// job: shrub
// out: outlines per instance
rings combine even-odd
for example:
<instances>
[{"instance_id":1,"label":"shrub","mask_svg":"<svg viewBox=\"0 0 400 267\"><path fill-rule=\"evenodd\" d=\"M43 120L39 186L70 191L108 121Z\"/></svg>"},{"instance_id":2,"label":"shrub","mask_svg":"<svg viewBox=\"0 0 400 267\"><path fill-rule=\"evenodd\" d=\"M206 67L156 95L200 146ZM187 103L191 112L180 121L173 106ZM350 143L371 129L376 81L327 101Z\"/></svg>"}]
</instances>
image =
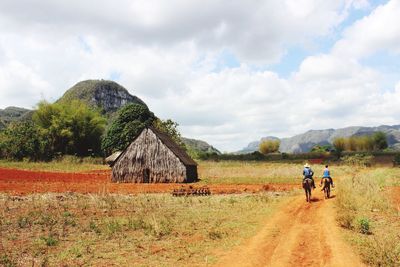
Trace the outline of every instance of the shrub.
<instances>
[{"instance_id":1,"label":"shrub","mask_svg":"<svg viewBox=\"0 0 400 267\"><path fill-rule=\"evenodd\" d=\"M101 232L101 230L100 229L94 221L90 221L89 226L90 230L91 230L97 234L100 234Z\"/></svg>"},{"instance_id":2,"label":"shrub","mask_svg":"<svg viewBox=\"0 0 400 267\"><path fill-rule=\"evenodd\" d=\"M351 229L350 230L354 228L353 225L354 220L355 218L354 211L341 211L337 216L337 221L338 221L340 226L347 229Z\"/></svg>"},{"instance_id":3,"label":"shrub","mask_svg":"<svg viewBox=\"0 0 400 267\"><path fill-rule=\"evenodd\" d=\"M370 234L370 220L367 218L361 218L358 220L358 224L360 233L365 234Z\"/></svg>"},{"instance_id":4,"label":"shrub","mask_svg":"<svg viewBox=\"0 0 400 267\"><path fill-rule=\"evenodd\" d=\"M56 246L58 243L58 239L52 234L47 235L49 236L42 236L40 239L44 241L47 246Z\"/></svg>"},{"instance_id":5,"label":"shrub","mask_svg":"<svg viewBox=\"0 0 400 267\"><path fill-rule=\"evenodd\" d=\"M263 154L267 154L280 151L279 150L280 144L280 140L265 140L261 142L259 146L259 152Z\"/></svg>"},{"instance_id":6,"label":"shrub","mask_svg":"<svg viewBox=\"0 0 400 267\"><path fill-rule=\"evenodd\" d=\"M395 166L399 166L400 164L400 154L396 154L394 157L394 158L393 162Z\"/></svg>"},{"instance_id":7,"label":"shrub","mask_svg":"<svg viewBox=\"0 0 400 267\"><path fill-rule=\"evenodd\" d=\"M112 220L106 223L106 228L109 235L112 235L118 232L121 232L122 230L122 226L120 222L116 220Z\"/></svg>"},{"instance_id":8,"label":"shrub","mask_svg":"<svg viewBox=\"0 0 400 267\"><path fill-rule=\"evenodd\" d=\"M17 265L15 261L11 259L8 255L4 254L0 256L0 265L6 267L16 267Z\"/></svg>"},{"instance_id":9,"label":"shrub","mask_svg":"<svg viewBox=\"0 0 400 267\"><path fill-rule=\"evenodd\" d=\"M9 125L7 129L0 133L0 144L1 156L9 159L16 160L23 160L24 158L28 158L31 160L45 160L51 158L51 152L49 152L49 143L46 137L40 131L38 127L34 123L30 122L15 122Z\"/></svg>"},{"instance_id":10,"label":"shrub","mask_svg":"<svg viewBox=\"0 0 400 267\"><path fill-rule=\"evenodd\" d=\"M22 228L26 228L30 226L31 224L30 220L26 217L19 217L17 222L19 227Z\"/></svg>"},{"instance_id":11,"label":"shrub","mask_svg":"<svg viewBox=\"0 0 400 267\"><path fill-rule=\"evenodd\" d=\"M147 223L141 218L137 219L133 218L129 218L128 223L128 228L134 230L148 229L149 227Z\"/></svg>"},{"instance_id":12,"label":"shrub","mask_svg":"<svg viewBox=\"0 0 400 267\"><path fill-rule=\"evenodd\" d=\"M372 155L366 154L357 154L353 155L348 155L341 158L341 161L346 164L356 166L370 166L374 157Z\"/></svg>"},{"instance_id":13,"label":"shrub","mask_svg":"<svg viewBox=\"0 0 400 267\"><path fill-rule=\"evenodd\" d=\"M215 240L222 239L224 237L224 233L218 230L212 230L208 232L208 235L210 239Z\"/></svg>"},{"instance_id":14,"label":"shrub","mask_svg":"<svg viewBox=\"0 0 400 267\"><path fill-rule=\"evenodd\" d=\"M375 151L376 150L382 150L387 148L388 146L387 139L387 135L385 133L381 132L375 132L372 137L374 144Z\"/></svg>"}]
</instances>

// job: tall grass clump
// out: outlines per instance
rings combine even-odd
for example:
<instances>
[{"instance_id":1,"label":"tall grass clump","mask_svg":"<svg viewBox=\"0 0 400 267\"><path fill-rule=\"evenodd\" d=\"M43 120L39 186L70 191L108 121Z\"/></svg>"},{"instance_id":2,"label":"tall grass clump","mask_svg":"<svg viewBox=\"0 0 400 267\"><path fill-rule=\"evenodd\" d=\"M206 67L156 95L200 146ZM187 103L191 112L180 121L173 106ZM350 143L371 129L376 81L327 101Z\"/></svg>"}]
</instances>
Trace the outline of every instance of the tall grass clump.
<instances>
[{"instance_id":1,"label":"tall grass clump","mask_svg":"<svg viewBox=\"0 0 400 267\"><path fill-rule=\"evenodd\" d=\"M386 195L386 186L392 183L393 170L389 169L378 169L367 171L364 169L359 169L357 174L342 180L338 186L337 199L336 204L338 208L337 220L340 225L346 229L350 230L349 234L350 238L359 249L361 255L364 261L372 266L397 266L392 264L400 261L400 236L398 233L400 225L394 223L398 215L392 206Z\"/></svg>"}]
</instances>

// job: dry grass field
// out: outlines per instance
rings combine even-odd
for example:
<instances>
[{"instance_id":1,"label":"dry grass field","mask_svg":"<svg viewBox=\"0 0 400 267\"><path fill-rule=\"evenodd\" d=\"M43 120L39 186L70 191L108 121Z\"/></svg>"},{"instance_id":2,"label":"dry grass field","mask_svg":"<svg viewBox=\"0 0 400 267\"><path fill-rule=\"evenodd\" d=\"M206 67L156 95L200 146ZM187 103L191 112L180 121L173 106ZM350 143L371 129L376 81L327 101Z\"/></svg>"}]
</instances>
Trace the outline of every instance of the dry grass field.
<instances>
[{"instance_id":1,"label":"dry grass field","mask_svg":"<svg viewBox=\"0 0 400 267\"><path fill-rule=\"evenodd\" d=\"M139 196L65 194L61 195L49 194L33 195L25 197L0 196L0 224L1 250L0 263L6 266L166 266L202 266L214 263L219 253L229 249L242 240L256 233L263 221L274 211L275 205L284 195L276 196L273 192L253 195L225 195L202 197L187 197L177 198L165 194L137 195Z\"/></svg>"},{"instance_id":2,"label":"dry grass field","mask_svg":"<svg viewBox=\"0 0 400 267\"><path fill-rule=\"evenodd\" d=\"M359 253L364 261L371 266L397 266L400 262L400 213L398 200L398 196L391 193L398 191L400 182L400 168L372 168L359 170L346 179L342 180L338 188L336 203L338 209L337 220L340 225L347 230L345 233L349 241L357 248Z\"/></svg>"},{"instance_id":3,"label":"dry grass field","mask_svg":"<svg viewBox=\"0 0 400 267\"><path fill-rule=\"evenodd\" d=\"M325 220L324 210L336 211L329 215L335 227L343 226L339 236L353 246L364 262L372 266L390 266L399 261L400 249L398 198L392 196L400 184L400 168L390 168L386 167L368 168L349 166L332 166L331 171L337 185L333 193L335 198L323 201L317 193L312 204L305 203L302 191L297 189L287 192L273 192L271 188L251 193L194 197L173 197L168 193L150 194L110 193L106 191L85 194L69 192L25 194L17 197L11 193L0 193L0 266L128 266L201 266L212 265L228 255L238 246L246 245L250 239L264 233L260 242L277 243L290 240L284 237L285 231L294 241L305 242L298 234L298 229L304 228L314 233L318 232L316 221ZM237 187L290 184L298 185L301 179L302 164L297 164L229 161L225 162L204 162L199 163L200 185ZM57 172L68 173L82 172L89 173L93 170L108 170L106 166L90 163L16 163L0 162L2 168L52 171L57 178ZM296 259L306 263L302 256L293 252L291 258L288 254L287 262L294 264ZM322 174L323 165L314 165L316 178ZM280 222L271 235L268 223ZM268 262L277 258L276 254L271 254L269 258L262 258ZM307 261L309 266L320 266L318 262ZM280 229L278 225L291 225L289 229ZM69 181L63 179L63 183L66 189ZM316 235L312 241L321 244ZM9 181L8 185L17 184L17 181ZM250 254L254 253L249 245L247 249ZM128 187L133 185L120 184L119 187ZM308 222L305 218L314 218Z\"/></svg>"}]
</instances>

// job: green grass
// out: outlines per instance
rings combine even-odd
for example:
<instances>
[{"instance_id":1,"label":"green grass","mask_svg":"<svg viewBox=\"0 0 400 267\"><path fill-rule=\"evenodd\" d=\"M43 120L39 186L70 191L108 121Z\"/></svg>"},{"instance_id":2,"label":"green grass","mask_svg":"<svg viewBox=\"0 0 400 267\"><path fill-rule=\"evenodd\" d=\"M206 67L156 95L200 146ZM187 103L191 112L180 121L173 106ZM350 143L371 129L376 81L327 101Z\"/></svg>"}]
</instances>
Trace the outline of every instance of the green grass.
<instances>
[{"instance_id":1,"label":"green grass","mask_svg":"<svg viewBox=\"0 0 400 267\"><path fill-rule=\"evenodd\" d=\"M3 248L0 257L6 263L34 262L36 266L47 262L49 266L69 265L106 266L112 264L119 266L157 266L175 266L204 265L215 263L219 254L256 233L264 221L274 210L277 203L286 197L266 193L251 195L224 195L201 197L174 197L165 194L132 196L102 195L65 195L65 199L61 201L51 194L29 196L20 201L14 201L7 195L0 195L0 226Z\"/></svg>"},{"instance_id":2,"label":"green grass","mask_svg":"<svg viewBox=\"0 0 400 267\"><path fill-rule=\"evenodd\" d=\"M342 180L338 185L338 189L336 201L338 209L338 214L337 218L340 225L348 230L346 236L358 250L364 261L371 266L396 266L400 261L400 220L400 214L393 206L388 196L386 187L397 184L400 177L400 169L396 168L377 168L375 169L365 169L357 174Z\"/></svg>"}]
</instances>

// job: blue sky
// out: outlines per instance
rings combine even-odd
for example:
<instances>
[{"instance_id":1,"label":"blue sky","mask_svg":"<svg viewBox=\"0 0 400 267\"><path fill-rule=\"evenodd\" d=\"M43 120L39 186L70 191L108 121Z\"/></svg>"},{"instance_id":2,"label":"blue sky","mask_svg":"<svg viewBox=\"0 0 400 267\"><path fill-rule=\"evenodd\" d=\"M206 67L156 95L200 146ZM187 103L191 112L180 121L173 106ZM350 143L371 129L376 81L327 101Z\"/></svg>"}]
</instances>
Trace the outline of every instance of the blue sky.
<instances>
[{"instance_id":1,"label":"blue sky","mask_svg":"<svg viewBox=\"0 0 400 267\"><path fill-rule=\"evenodd\" d=\"M179 123L182 134L187 137L205 140L223 151L235 151L264 136L288 137L312 129L337 128L353 125L373 126L383 124L400 124L400 1L336 0L288 0L244 1L213 0L193 1L173 0L166 2L161 0L71 1L66 2L46 0L0 1L0 107L17 106L32 108L43 98L53 102L72 86L83 79L108 79L116 81L128 89L130 93L143 99L156 115L164 119L170 118Z\"/></svg>"}]
</instances>

